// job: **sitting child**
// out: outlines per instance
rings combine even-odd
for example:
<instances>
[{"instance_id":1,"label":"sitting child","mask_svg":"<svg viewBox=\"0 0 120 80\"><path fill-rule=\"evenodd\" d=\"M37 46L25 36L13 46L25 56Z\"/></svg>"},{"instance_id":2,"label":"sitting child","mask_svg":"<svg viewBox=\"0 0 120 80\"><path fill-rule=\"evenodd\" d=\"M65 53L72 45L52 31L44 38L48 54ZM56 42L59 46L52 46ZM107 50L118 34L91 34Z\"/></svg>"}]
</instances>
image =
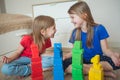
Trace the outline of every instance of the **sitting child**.
<instances>
[{"instance_id":1,"label":"sitting child","mask_svg":"<svg viewBox=\"0 0 120 80\"><path fill-rule=\"evenodd\" d=\"M88 74L88 72L91 66L91 61L90 63L91 58L98 54L99 56L100 54L100 63L101 63L103 68L105 72L106 77L107 76L110 76L114 78L117 76L111 71L113 70L120 69L120 54L112 51L113 50L110 50L108 46L107 39L109 36L108 32L107 31L103 25L95 23L90 10L89 7L86 2L82 1L80 1L76 3L72 6L70 8L68 11L69 14L71 19L71 22L74 24L75 28L73 31L69 41L70 43L74 44L75 41L78 40L82 41L82 48L84 49L83 58L84 67L83 71L84 69L84 74ZM64 69L65 71L68 66L68 71L71 72L71 66L69 66L72 62L72 58L70 57L72 57L71 53L67 55L63 58L64 60L63 65L64 63Z\"/></svg>"},{"instance_id":2,"label":"sitting child","mask_svg":"<svg viewBox=\"0 0 120 80\"><path fill-rule=\"evenodd\" d=\"M18 48L15 53L8 57L7 56L3 56L2 58L2 62L4 63L1 69L1 72L6 75L12 76L12 75L16 76L21 77L27 76L31 74L31 68L30 63L31 65L31 60L32 54L31 47L30 47L32 43L34 43L38 45L40 57L42 54L42 63L43 71L48 70L52 65L53 67L53 57L50 52L49 54L47 51L45 52L46 49L50 47L51 47L51 42L50 38L53 38L55 33L56 33L55 22L53 18L49 16L47 16L41 15L43 16L39 16L34 19L32 29L32 33L27 35L24 35L21 40L19 45Z\"/></svg>"}]
</instances>

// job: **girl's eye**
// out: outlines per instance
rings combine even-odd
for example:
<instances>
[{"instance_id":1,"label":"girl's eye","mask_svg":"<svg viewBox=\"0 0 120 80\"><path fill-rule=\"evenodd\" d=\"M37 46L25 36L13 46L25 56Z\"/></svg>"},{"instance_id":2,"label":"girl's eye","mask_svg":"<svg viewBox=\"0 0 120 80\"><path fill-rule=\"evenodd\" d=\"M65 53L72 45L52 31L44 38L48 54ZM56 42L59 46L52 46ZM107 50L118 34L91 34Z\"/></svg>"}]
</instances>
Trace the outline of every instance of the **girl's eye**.
<instances>
[{"instance_id":1,"label":"girl's eye","mask_svg":"<svg viewBox=\"0 0 120 80\"><path fill-rule=\"evenodd\" d=\"M56 29L54 26L53 29Z\"/></svg>"},{"instance_id":2,"label":"girl's eye","mask_svg":"<svg viewBox=\"0 0 120 80\"><path fill-rule=\"evenodd\" d=\"M71 17L72 20L74 17Z\"/></svg>"}]
</instances>

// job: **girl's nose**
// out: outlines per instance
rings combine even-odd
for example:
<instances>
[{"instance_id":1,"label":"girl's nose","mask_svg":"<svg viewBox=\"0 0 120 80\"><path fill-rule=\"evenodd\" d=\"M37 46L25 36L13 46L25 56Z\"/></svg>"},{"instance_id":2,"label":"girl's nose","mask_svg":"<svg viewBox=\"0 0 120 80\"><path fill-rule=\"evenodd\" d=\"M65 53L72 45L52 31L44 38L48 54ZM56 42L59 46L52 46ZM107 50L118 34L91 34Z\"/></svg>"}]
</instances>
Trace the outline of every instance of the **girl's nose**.
<instances>
[{"instance_id":1,"label":"girl's nose","mask_svg":"<svg viewBox=\"0 0 120 80\"><path fill-rule=\"evenodd\" d=\"M72 21L71 19L71 23L74 23L73 19Z\"/></svg>"},{"instance_id":2,"label":"girl's nose","mask_svg":"<svg viewBox=\"0 0 120 80\"><path fill-rule=\"evenodd\" d=\"M57 29L55 29L55 34L57 31Z\"/></svg>"}]
</instances>

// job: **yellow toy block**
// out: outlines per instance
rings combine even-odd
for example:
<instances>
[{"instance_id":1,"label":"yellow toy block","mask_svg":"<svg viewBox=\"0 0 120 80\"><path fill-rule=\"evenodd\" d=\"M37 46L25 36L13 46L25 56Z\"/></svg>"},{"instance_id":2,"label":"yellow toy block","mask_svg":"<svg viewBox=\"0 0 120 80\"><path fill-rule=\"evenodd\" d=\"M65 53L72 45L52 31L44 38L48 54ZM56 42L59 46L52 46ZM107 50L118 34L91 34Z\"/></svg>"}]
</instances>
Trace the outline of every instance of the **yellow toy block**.
<instances>
[{"instance_id":1,"label":"yellow toy block","mask_svg":"<svg viewBox=\"0 0 120 80\"><path fill-rule=\"evenodd\" d=\"M89 72L89 80L104 80L104 74L102 66L100 63L100 57L101 56L98 55L94 56L91 60L91 61L93 64L90 69Z\"/></svg>"}]
</instances>

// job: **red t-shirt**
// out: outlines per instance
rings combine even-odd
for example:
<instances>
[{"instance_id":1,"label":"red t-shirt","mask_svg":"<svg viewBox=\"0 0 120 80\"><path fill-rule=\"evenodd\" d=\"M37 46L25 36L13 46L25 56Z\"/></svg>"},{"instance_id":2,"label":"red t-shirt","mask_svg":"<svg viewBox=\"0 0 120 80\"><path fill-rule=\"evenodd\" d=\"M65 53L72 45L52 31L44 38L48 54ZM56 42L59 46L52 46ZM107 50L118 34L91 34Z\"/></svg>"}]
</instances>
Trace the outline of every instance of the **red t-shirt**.
<instances>
[{"instance_id":1,"label":"red t-shirt","mask_svg":"<svg viewBox=\"0 0 120 80\"><path fill-rule=\"evenodd\" d=\"M32 56L31 45L33 41L33 40L32 36L28 35L24 35L21 40L20 43L24 48L24 49L20 56L25 56L31 58ZM45 50L47 48L51 47L51 42L50 38L45 41L45 45L43 45L42 51L39 52L41 52Z\"/></svg>"}]
</instances>

